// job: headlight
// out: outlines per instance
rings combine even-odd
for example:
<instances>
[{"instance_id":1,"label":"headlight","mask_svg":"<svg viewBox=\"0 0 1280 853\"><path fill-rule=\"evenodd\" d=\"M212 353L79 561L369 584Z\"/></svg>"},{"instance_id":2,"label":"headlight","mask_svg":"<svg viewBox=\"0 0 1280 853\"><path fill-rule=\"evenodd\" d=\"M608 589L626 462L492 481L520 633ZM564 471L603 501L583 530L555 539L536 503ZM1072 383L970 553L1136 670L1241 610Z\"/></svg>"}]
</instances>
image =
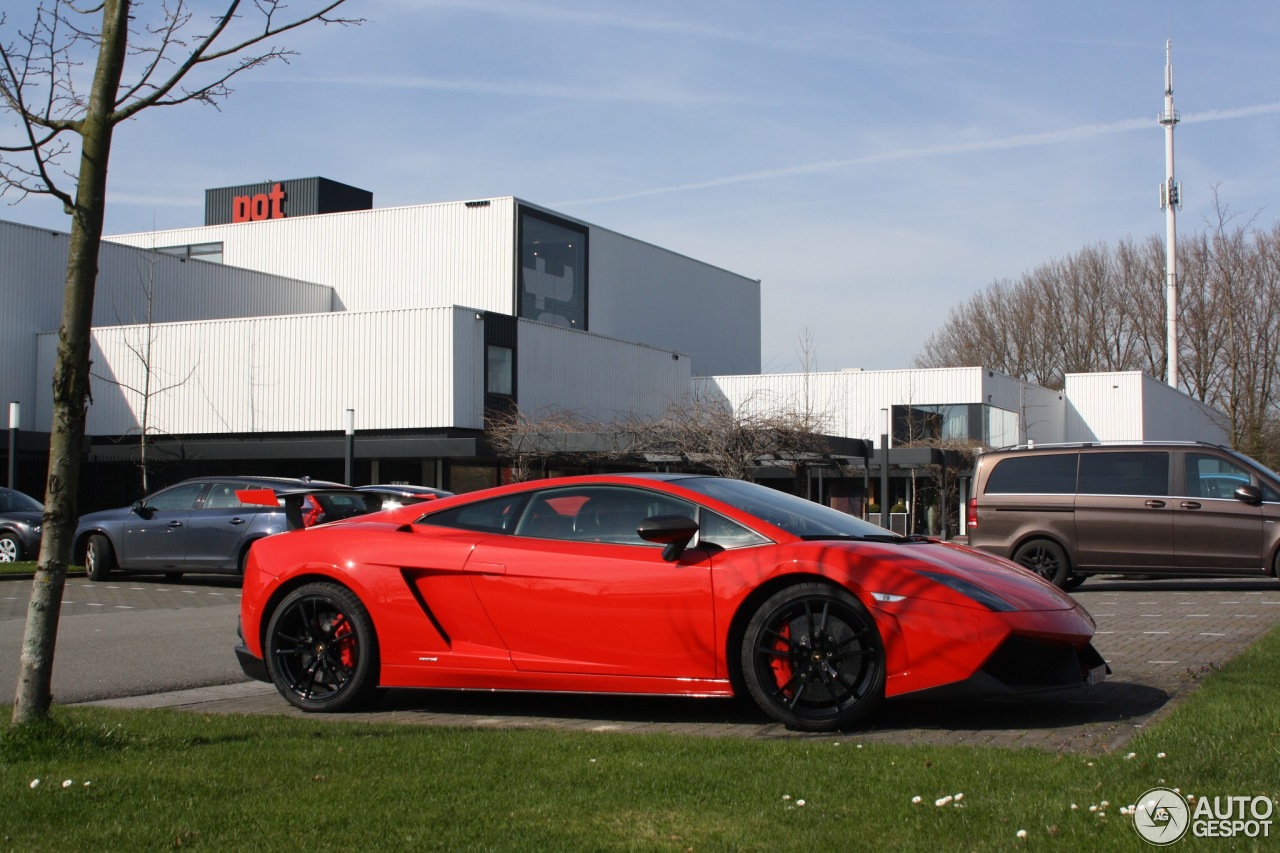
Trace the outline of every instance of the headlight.
<instances>
[{"instance_id":1,"label":"headlight","mask_svg":"<svg viewBox=\"0 0 1280 853\"><path fill-rule=\"evenodd\" d=\"M1010 612L1017 611L1016 607L988 590L978 586L964 579L951 574L920 571L919 573L982 605L990 610L998 612Z\"/></svg>"}]
</instances>

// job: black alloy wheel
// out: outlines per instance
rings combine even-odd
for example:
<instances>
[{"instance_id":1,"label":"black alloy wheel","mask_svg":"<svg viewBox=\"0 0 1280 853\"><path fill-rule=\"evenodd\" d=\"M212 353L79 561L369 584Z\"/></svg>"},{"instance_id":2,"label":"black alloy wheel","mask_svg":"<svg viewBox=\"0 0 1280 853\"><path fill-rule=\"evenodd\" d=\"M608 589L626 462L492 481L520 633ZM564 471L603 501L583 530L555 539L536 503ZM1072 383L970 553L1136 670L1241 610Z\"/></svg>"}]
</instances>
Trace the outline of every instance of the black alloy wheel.
<instances>
[{"instance_id":1,"label":"black alloy wheel","mask_svg":"<svg viewBox=\"0 0 1280 853\"><path fill-rule=\"evenodd\" d=\"M354 709L367 702L376 691L379 674L379 656L373 624L367 610L351 590L334 583L318 582L305 585L289 594L273 612L267 628L264 657L271 680L286 699L303 710L334 712Z\"/></svg>"},{"instance_id":2,"label":"black alloy wheel","mask_svg":"<svg viewBox=\"0 0 1280 853\"><path fill-rule=\"evenodd\" d=\"M741 650L742 672L751 696L766 713L793 729L808 731L835 731L854 726L870 718L884 701L885 651L877 626L865 607L848 591L823 583L805 583L782 589L764 602L748 623Z\"/></svg>"},{"instance_id":3,"label":"black alloy wheel","mask_svg":"<svg viewBox=\"0 0 1280 853\"><path fill-rule=\"evenodd\" d=\"M1017 549L1013 556L1013 561L1032 571L1059 588L1065 588L1070 574L1070 564L1063 549L1055 543L1044 539L1038 539L1025 543Z\"/></svg>"}]
</instances>

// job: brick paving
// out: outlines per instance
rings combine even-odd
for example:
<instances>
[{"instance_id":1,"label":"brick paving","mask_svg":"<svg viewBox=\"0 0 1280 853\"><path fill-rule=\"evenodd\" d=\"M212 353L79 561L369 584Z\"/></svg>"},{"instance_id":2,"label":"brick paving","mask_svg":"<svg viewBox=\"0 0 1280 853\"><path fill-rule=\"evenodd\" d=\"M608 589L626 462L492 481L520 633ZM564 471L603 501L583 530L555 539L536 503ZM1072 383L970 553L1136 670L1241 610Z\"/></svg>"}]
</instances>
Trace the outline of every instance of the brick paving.
<instances>
[{"instance_id":1,"label":"brick paving","mask_svg":"<svg viewBox=\"0 0 1280 853\"><path fill-rule=\"evenodd\" d=\"M336 715L304 714L285 702L269 684L245 683L93 703L120 708L167 707L206 713L265 714L324 719L477 728L544 728L587 732L676 733L687 735L838 740L857 743L956 744L1035 748L1052 751L1088 753L1119 750L1136 733L1194 690L1202 676L1229 660L1280 622L1280 582L1273 580L1197 580L1151 581L1092 579L1074 593L1099 623L1095 645L1114 670L1109 680L1071 697L986 701L889 700L872 728L835 735L798 734L770 721L748 701L439 691L390 691L371 711Z\"/></svg>"}]
</instances>

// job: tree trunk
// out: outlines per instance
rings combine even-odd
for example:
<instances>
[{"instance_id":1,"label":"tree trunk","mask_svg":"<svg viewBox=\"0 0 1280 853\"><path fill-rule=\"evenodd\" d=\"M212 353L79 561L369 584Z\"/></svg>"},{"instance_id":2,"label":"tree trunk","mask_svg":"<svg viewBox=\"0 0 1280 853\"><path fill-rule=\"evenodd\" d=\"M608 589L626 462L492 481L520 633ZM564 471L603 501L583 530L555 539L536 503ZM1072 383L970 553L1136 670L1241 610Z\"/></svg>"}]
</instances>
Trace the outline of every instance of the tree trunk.
<instances>
[{"instance_id":1,"label":"tree trunk","mask_svg":"<svg viewBox=\"0 0 1280 853\"><path fill-rule=\"evenodd\" d=\"M53 382L53 408L42 542L28 610L12 719L14 727L47 718L52 701L52 669L60 608L78 514L76 506L89 386L89 359L92 311L102 233L108 165L114 123L113 110L125 60L128 35L129 0L106 0L103 6L101 44L87 110L80 128L82 146L75 205L72 217L63 310Z\"/></svg>"}]
</instances>

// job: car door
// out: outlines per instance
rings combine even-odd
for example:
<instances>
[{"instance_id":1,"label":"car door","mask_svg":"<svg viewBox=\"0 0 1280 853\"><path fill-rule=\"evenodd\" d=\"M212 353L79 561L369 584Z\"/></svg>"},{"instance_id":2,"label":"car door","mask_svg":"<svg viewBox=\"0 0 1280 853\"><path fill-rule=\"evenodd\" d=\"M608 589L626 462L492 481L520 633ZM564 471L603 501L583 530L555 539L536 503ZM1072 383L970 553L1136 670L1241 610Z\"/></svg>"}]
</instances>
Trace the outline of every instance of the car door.
<instances>
[{"instance_id":1,"label":"car door","mask_svg":"<svg viewBox=\"0 0 1280 853\"><path fill-rule=\"evenodd\" d=\"M674 563L662 560L663 547L642 541L634 530L641 520L656 514L673 513L696 517L695 505L652 490L607 486L545 489L531 497L512 535L481 540L468 563L485 569L471 575L478 596L508 648L514 665L522 671L633 676L700 678L716 677L710 560L707 553L689 549Z\"/></svg>"},{"instance_id":2,"label":"car door","mask_svg":"<svg viewBox=\"0 0 1280 853\"><path fill-rule=\"evenodd\" d=\"M198 505L191 513L187 522L185 550L182 560L183 567L191 571L230 569L237 567L241 546L254 521L261 512L273 512L269 507L243 504L236 494L236 490L252 488L243 483L227 481L212 483ZM280 517L283 525L283 513L278 513Z\"/></svg>"},{"instance_id":3,"label":"car door","mask_svg":"<svg viewBox=\"0 0 1280 853\"><path fill-rule=\"evenodd\" d=\"M1187 450L1184 454L1183 474L1174 509L1176 558L1178 567L1186 572L1198 570L1239 572L1264 571L1264 512L1261 505L1247 503L1236 498L1233 491L1241 485L1252 484L1249 472L1234 462L1217 453Z\"/></svg>"},{"instance_id":4,"label":"car door","mask_svg":"<svg viewBox=\"0 0 1280 853\"><path fill-rule=\"evenodd\" d=\"M1175 566L1173 544L1175 499L1170 496L1170 453L1164 450L1102 451L1081 453L1075 510L1078 568L1091 570L1110 569L1121 571L1136 569L1174 570Z\"/></svg>"},{"instance_id":5,"label":"car door","mask_svg":"<svg viewBox=\"0 0 1280 853\"><path fill-rule=\"evenodd\" d=\"M185 555L187 544L187 524L206 483L182 483L157 493L143 501L129 513L122 526L119 560L121 567L137 569L159 569L179 565Z\"/></svg>"}]
</instances>

